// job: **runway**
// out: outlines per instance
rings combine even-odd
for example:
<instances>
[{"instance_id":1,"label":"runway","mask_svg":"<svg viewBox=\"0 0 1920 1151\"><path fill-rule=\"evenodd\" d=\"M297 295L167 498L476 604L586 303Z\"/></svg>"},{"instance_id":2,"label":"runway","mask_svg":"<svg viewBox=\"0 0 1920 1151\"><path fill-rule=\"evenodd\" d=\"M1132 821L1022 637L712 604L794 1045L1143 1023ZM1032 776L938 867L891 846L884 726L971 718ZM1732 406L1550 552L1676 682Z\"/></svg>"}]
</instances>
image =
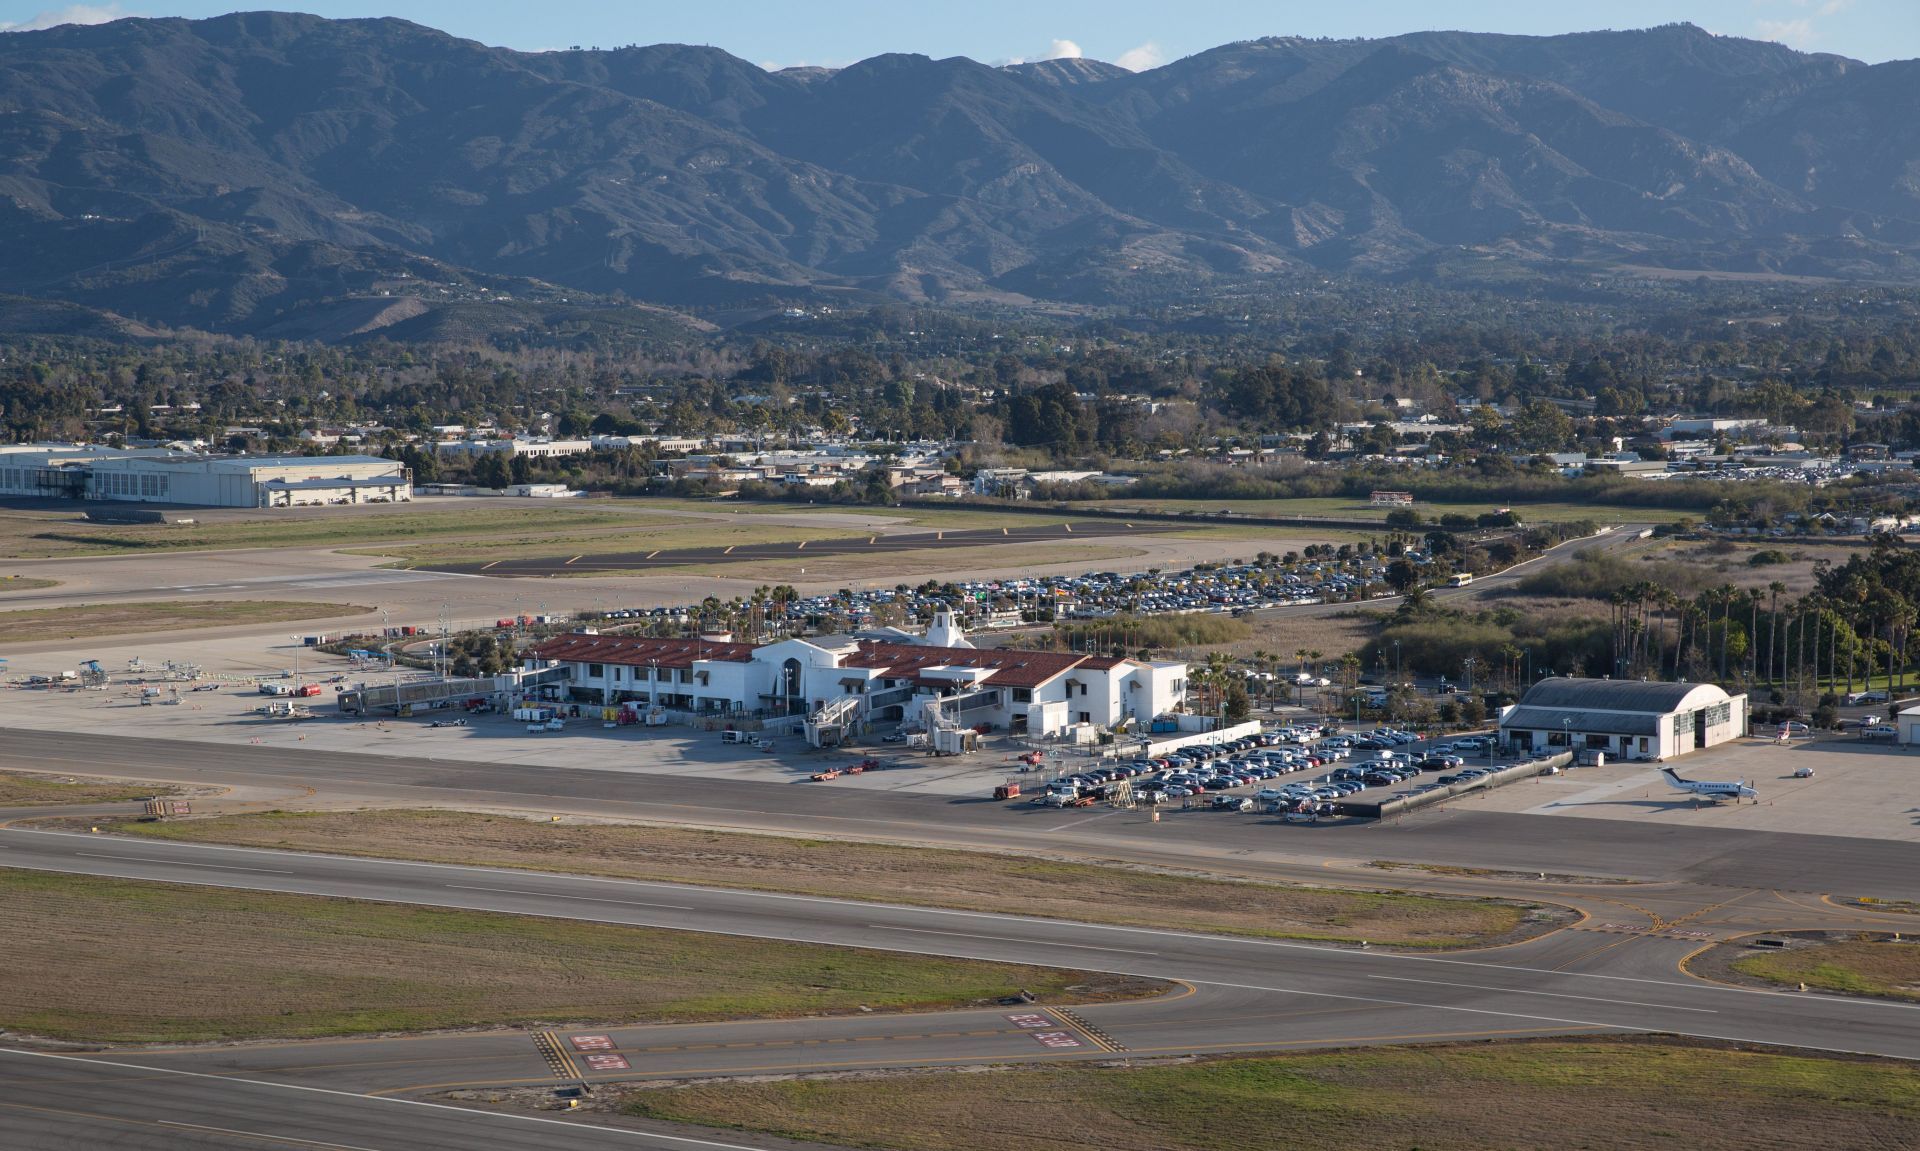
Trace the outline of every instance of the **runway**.
<instances>
[{"instance_id":1,"label":"runway","mask_svg":"<svg viewBox=\"0 0 1920 1151\"><path fill-rule=\"evenodd\" d=\"M1038 1045L1014 1017L1060 1010L1047 1004L937 1015L730 1025L727 1034L747 1048L713 1047L713 1025L628 1030L604 1050L626 1054L630 1067L563 1078L612 1078L1022 1058L1081 1058L1125 1051L1160 1054L1435 1038L1608 1030L1657 1033L1920 1059L1920 1005L1726 987L1685 978L1674 964L1697 944L1684 939L1569 930L1523 945L1475 955L1429 956L1300 943L670 884L102 837L11 828L0 830L0 867L532 915L1003 962L1108 971L1191 986L1194 993L1145 1003L1087 1005L1039 1030L1065 1033L1074 1045ZM537 1082L554 1077L524 1033L518 1044L489 1037L481 1051L459 1037L439 1041L460 1052L458 1075L441 1076L421 1065L422 1040L407 1040L408 1060L389 1066L380 1043L334 1044L336 1055L311 1062L272 1048L232 1048L116 1056L123 1061L246 1072L298 1082L340 1083L354 1090L423 1091L458 1083ZM835 1027L860 1044L829 1051ZM1609 956L1597 970L1581 964L1587 953Z\"/></svg>"},{"instance_id":2,"label":"runway","mask_svg":"<svg viewBox=\"0 0 1920 1151\"><path fill-rule=\"evenodd\" d=\"M1169 810L1155 823L1148 813L1095 809L1082 813L963 797L875 790L843 791L806 784L377 755L10 729L0 747L0 766L196 785L312 788L325 796L429 806L450 804L939 845L1129 858L1183 868L1201 862L1245 873L1327 877L1327 864L1360 869L1375 861L1407 861L1524 873L1548 871L1651 882L1920 900L1920 846L1888 840L1595 820L1568 820L1474 809L1463 803L1388 824L1290 826L1272 818L1220 817L1218 812ZM1437 878L1421 877L1420 887L1446 887Z\"/></svg>"},{"instance_id":3,"label":"runway","mask_svg":"<svg viewBox=\"0 0 1920 1151\"><path fill-rule=\"evenodd\" d=\"M789 1141L740 1136L703 1137L646 1131L638 1123L625 1130L552 1116L517 1115L185 1071L159 1070L133 1063L0 1048L0 1135L9 1151L96 1151L100 1149L269 1148L330 1151L549 1151L557 1146L595 1151L753 1151L804 1147Z\"/></svg>"},{"instance_id":4,"label":"runway","mask_svg":"<svg viewBox=\"0 0 1920 1151\"><path fill-rule=\"evenodd\" d=\"M904 534L888 534L727 546L505 559L484 562L429 565L423 570L501 578L531 578L601 572L640 572L705 565L741 564L759 561L796 560L1022 544L1083 542L1179 530L1180 524L1146 522L1132 523L1098 519L1064 523L1043 523L995 528L963 529Z\"/></svg>"}]
</instances>

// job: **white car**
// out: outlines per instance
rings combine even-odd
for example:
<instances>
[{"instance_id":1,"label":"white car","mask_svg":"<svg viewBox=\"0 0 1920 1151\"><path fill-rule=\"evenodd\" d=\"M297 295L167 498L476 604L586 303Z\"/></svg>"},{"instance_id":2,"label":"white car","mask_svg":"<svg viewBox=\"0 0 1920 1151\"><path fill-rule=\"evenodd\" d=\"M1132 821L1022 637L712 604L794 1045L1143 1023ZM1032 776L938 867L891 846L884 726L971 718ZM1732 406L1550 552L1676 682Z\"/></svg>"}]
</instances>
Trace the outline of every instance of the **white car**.
<instances>
[{"instance_id":1,"label":"white car","mask_svg":"<svg viewBox=\"0 0 1920 1151\"><path fill-rule=\"evenodd\" d=\"M1801 779L1814 777L1816 771L1810 766L1803 765L1796 768L1792 773L1792 777Z\"/></svg>"}]
</instances>

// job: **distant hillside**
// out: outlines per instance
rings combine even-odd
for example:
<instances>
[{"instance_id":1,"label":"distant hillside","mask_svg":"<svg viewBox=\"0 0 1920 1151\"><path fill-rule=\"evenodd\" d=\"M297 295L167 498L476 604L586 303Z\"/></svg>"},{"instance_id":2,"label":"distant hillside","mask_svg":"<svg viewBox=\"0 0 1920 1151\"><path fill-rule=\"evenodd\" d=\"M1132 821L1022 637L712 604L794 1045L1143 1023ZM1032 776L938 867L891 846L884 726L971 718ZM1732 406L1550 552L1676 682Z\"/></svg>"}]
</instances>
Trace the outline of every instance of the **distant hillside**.
<instances>
[{"instance_id":1,"label":"distant hillside","mask_svg":"<svg viewBox=\"0 0 1920 1151\"><path fill-rule=\"evenodd\" d=\"M340 339L536 329L557 309L625 309L629 299L698 308L833 296L1105 302L1253 277L1315 274L1523 276L1613 265L1906 280L1920 278L1920 61L1875 65L1710 34L1689 25L1544 38L1432 32L1376 41L1259 40L1223 46L1141 74L1082 59L994 68L967 60L888 54L843 68L767 71L713 48L661 45L604 52L513 53L403 22L251 13L200 21L137 19L0 36L0 292L72 303L121 323Z\"/></svg>"}]
</instances>

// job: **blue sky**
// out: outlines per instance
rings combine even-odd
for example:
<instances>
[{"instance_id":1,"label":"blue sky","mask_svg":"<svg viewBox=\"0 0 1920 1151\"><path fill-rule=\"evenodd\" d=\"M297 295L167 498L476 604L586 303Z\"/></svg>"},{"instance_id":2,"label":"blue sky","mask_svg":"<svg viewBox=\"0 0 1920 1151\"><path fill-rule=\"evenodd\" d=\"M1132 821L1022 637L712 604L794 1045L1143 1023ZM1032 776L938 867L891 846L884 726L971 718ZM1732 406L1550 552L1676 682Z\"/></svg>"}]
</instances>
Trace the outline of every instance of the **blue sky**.
<instances>
[{"instance_id":1,"label":"blue sky","mask_svg":"<svg viewBox=\"0 0 1920 1151\"><path fill-rule=\"evenodd\" d=\"M1082 54L1139 69L1231 41L1271 35L1374 37L1437 27L1538 34L1690 21L1716 33L1774 40L1805 50L1833 52L1873 62L1920 57L1920 0L1612 0L1595 5L1533 0L1184 0L970 0L936 5L908 0L673 0L549 0L540 4L523 0L314 0L294 8L334 17L399 16L480 41L528 50L664 42L707 43L763 65L842 64L887 51L966 56L988 62ZM207 17L246 6L200 0L112 0L66 5L54 0L0 0L0 29L19 30L134 15Z\"/></svg>"}]
</instances>

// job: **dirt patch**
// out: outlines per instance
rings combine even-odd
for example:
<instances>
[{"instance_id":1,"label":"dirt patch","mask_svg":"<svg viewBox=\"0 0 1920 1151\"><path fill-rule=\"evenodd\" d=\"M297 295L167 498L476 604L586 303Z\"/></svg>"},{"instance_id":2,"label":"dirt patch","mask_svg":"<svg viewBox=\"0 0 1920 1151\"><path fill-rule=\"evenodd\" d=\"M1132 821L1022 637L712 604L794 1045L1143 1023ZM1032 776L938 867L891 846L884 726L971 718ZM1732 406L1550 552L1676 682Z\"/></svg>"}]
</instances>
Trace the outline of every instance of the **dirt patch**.
<instances>
[{"instance_id":1,"label":"dirt patch","mask_svg":"<svg viewBox=\"0 0 1920 1151\"><path fill-rule=\"evenodd\" d=\"M1163 984L1118 976L502 914L0 869L0 923L6 923L7 977L0 980L0 1028L56 1038L122 1042L193 1041L396 1032L466 1026L559 1022L675 1022L972 1006L1030 991L1043 1002L1100 1001L1161 993Z\"/></svg>"},{"instance_id":2,"label":"dirt patch","mask_svg":"<svg viewBox=\"0 0 1920 1151\"><path fill-rule=\"evenodd\" d=\"M348 604L266 600L262 601L158 601L117 604L78 605L55 608L0 612L0 631L11 643L95 637L133 633L362 615L372 609Z\"/></svg>"},{"instance_id":3,"label":"dirt patch","mask_svg":"<svg viewBox=\"0 0 1920 1151\"><path fill-rule=\"evenodd\" d=\"M16 807L126 802L148 798L179 795L182 790L164 785L118 784L79 780L62 776L0 770L0 808Z\"/></svg>"},{"instance_id":4,"label":"dirt patch","mask_svg":"<svg viewBox=\"0 0 1920 1151\"><path fill-rule=\"evenodd\" d=\"M1436 864L1376 860L1368 862L1367 866L1386 871L1416 871L1428 874L1551 883L1556 885L1579 884L1625 885L1641 882L1635 880L1553 872L1520 871Z\"/></svg>"},{"instance_id":5,"label":"dirt patch","mask_svg":"<svg viewBox=\"0 0 1920 1151\"><path fill-rule=\"evenodd\" d=\"M149 837L714 885L1164 928L1430 948L1475 946L1551 928L1568 914L1562 910L1496 900L1421 896L1196 878L1135 868L960 851L647 826L537 823L506 815L401 810L262 814L114 826L115 831Z\"/></svg>"},{"instance_id":6,"label":"dirt patch","mask_svg":"<svg viewBox=\"0 0 1920 1151\"><path fill-rule=\"evenodd\" d=\"M641 1117L847 1145L913 1151L1281 1151L1321 1147L1357 1151L1681 1147L1720 1151L1828 1146L1899 1147L1920 1141L1920 1068L1900 1061L1836 1058L1653 1039L1599 1039L1377 1049L1120 1064L1085 1063L836 1077L798 1077L774 1082L656 1085L591 1104Z\"/></svg>"}]
</instances>

